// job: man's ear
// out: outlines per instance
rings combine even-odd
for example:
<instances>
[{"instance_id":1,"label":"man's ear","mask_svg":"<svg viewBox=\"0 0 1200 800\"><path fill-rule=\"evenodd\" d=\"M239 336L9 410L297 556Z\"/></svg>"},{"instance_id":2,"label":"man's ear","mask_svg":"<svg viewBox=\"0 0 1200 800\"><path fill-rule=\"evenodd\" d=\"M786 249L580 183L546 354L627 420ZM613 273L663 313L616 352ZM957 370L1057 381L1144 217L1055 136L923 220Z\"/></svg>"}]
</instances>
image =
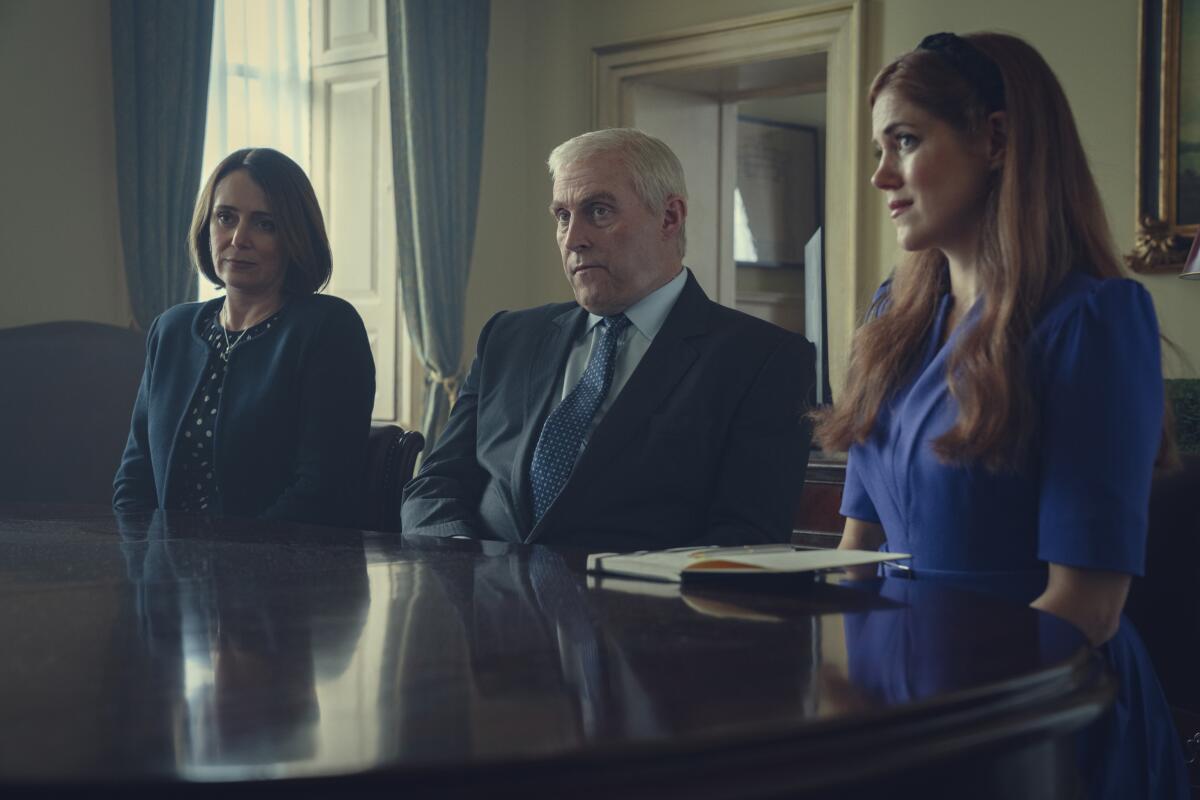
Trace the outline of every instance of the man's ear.
<instances>
[{"instance_id":1,"label":"man's ear","mask_svg":"<svg viewBox=\"0 0 1200 800\"><path fill-rule=\"evenodd\" d=\"M681 196L673 194L668 196L662 218L662 231L664 235L678 236L679 232L683 227L687 214L687 201Z\"/></svg>"},{"instance_id":2,"label":"man's ear","mask_svg":"<svg viewBox=\"0 0 1200 800\"><path fill-rule=\"evenodd\" d=\"M989 167L993 170L1000 170L1003 166L1007 140L1007 120L1005 112L997 111L990 114L987 120L988 142L988 153Z\"/></svg>"}]
</instances>

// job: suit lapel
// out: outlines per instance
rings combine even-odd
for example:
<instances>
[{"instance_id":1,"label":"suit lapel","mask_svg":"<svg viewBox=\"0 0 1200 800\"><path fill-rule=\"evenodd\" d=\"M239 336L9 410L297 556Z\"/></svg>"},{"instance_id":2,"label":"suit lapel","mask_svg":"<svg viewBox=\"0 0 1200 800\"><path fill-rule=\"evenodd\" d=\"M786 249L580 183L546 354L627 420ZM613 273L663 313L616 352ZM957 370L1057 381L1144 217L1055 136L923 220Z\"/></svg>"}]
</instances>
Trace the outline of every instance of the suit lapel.
<instances>
[{"instance_id":1,"label":"suit lapel","mask_svg":"<svg viewBox=\"0 0 1200 800\"><path fill-rule=\"evenodd\" d=\"M532 503L529 485L529 469L533 451L541 431L541 424L547 415L554 391L557 387L572 346L588 316L583 309L576 306L550 319L539 333L530 353L530 362L524 397L523 437L518 448L518 457L513 465L512 484L518 505L518 513L521 530L529 530L533 523Z\"/></svg>"},{"instance_id":2,"label":"suit lapel","mask_svg":"<svg viewBox=\"0 0 1200 800\"><path fill-rule=\"evenodd\" d=\"M690 340L707 332L711 303L690 272L684 290L639 364L590 438L562 492L529 536L529 541L535 541L550 525L559 526L576 505L573 495L599 477L628 447L628 442L641 428L643 422L662 406L699 355L698 349Z\"/></svg>"}]
</instances>

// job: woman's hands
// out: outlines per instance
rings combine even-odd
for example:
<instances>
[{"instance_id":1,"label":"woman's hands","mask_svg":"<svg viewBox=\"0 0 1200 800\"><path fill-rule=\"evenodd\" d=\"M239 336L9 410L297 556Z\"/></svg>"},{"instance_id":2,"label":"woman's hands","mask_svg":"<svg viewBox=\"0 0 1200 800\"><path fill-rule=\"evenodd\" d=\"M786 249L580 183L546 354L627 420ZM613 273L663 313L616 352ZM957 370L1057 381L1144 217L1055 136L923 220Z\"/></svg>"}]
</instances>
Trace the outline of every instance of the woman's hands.
<instances>
[{"instance_id":1,"label":"woman's hands","mask_svg":"<svg viewBox=\"0 0 1200 800\"><path fill-rule=\"evenodd\" d=\"M846 518L843 533L837 549L842 550L865 550L876 551L886 539L882 525L851 518ZM875 576L879 567L875 564L848 567L844 570L850 580L862 580L869 579Z\"/></svg>"},{"instance_id":2,"label":"woman's hands","mask_svg":"<svg viewBox=\"0 0 1200 800\"><path fill-rule=\"evenodd\" d=\"M1053 614L1073 624L1085 634L1094 646L1102 645L1116 634L1131 580L1129 574L1100 570L1085 569L1050 563L1046 590L1029 605L1034 608Z\"/></svg>"},{"instance_id":3,"label":"woman's hands","mask_svg":"<svg viewBox=\"0 0 1200 800\"><path fill-rule=\"evenodd\" d=\"M1046 590L1029 605L1034 608L1047 612L1063 619L1080 629L1094 646L1102 645L1116 634L1132 577L1126 573L1080 568L1050 563ZM877 550L887 537L881 525L847 517L838 550ZM869 579L876 574L877 565L863 565L846 568L847 576L853 580Z\"/></svg>"}]
</instances>

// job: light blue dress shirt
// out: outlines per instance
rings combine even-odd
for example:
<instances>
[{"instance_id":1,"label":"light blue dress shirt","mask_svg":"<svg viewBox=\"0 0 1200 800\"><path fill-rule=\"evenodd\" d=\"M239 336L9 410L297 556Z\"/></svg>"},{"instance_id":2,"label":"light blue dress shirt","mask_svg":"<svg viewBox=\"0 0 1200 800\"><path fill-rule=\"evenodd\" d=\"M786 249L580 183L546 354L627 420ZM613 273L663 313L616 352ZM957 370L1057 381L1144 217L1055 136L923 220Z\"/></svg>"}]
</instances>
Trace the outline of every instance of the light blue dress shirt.
<instances>
[{"instance_id":1,"label":"light blue dress shirt","mask_svg":"<svg viewBox=\"0 0 1200 800\"><path fill-rule=\"evenodd\" d=\"M594 429L607 412L642 359L680 296L686 282L688 272L685 268L674 278L625 310L624 314L631 322L619 338L613 376L608 393L593 418L590 430ZM575 387L586 367L598 338L596 330L603 317L589 313L585 329L573 346L566 363L557 397L559 403Z\"/></svg>"}]
</instances>

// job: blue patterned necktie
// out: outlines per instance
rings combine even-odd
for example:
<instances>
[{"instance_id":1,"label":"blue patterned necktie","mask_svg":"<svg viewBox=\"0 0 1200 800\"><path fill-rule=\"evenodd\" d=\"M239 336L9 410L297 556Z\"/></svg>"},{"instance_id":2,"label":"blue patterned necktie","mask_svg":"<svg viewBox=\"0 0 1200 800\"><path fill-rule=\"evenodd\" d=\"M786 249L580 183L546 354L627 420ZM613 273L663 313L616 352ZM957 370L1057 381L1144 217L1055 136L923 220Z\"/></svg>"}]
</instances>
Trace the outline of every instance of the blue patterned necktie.
<instances>
[{"instance_id":1,"label":"blue patterned necktie","mask_svg":"<svg viewBox=\"0 0 1200 800\"><path fill-rule=\"evenodd\" d=\"M534 451L530 471L535 521L540 520L564 486L571 472L594 416L608 392L613 377L618 338L631 321L622 314L605 318L599 323L602 328L599 340L592 352L588 363L577 384L547 418Z\"/></svg>"}]
</instances>

